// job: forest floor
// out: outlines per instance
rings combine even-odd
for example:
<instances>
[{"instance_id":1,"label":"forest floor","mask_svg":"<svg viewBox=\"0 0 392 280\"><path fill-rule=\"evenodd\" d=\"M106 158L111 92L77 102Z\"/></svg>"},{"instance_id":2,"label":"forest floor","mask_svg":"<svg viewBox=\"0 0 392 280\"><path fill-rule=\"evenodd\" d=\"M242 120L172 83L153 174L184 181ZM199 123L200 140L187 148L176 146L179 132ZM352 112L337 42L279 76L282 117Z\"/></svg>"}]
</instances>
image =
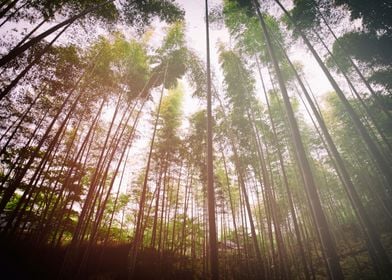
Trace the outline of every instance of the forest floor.
<instances>
[{"instance_id":1,"label":"forest floor","mask_svg":"<svg viewBox=\"0 0 392 280\"><path fill-rule=\"evenodd\" d=\"M118 279L116 280L128 279L128 256L130 244L122 244L102 246L96 246L92 248L86 262L81 266L86 246L82 246L82 250L78 250L78 255L74 256L67 269L63 269L64 260L69 248L65 246L56 249L44 246L37 247L30 242L24 241L2 240L0 243L0 263L1 279L15 279L19 280L40 279L76 279L74 275L78 275L77 279ZM149 279L153 280L158 279L200 279L192 271L189 267L189 260L175 255L169 252L158 254L156 250L146 249L138 254L138 261L135 268L134 279Z\"/></svg>"}]
</instances>

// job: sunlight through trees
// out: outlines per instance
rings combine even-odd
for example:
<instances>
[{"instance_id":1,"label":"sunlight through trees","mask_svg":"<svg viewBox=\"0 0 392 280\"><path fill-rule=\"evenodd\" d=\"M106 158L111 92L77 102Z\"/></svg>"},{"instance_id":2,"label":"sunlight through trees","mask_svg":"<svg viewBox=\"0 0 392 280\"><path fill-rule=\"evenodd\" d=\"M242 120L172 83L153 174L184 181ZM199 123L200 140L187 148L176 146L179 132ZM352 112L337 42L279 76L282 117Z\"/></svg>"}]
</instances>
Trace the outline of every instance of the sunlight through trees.
<instances>
[{"instance_id":1,"label":"sunlight through trees","mask_svg":"<svg viewBox=\"0 0 392 280\"><path fill-rule=\"evenodd\" d=\"M198 1L204 25L196 28L203 31L204 48L198 49L189 42L190 2L169 0L131 1L50 1L0 0L0 278L9 279L379 279L392 279L392 64L390 52L392 44L392 6L381 1L319 0L270 1L244 0ZM323 75L325 91L320 91L309 68ZM227 40L212 38L217 31L227 34Z\"/></svg>"}]
</instances>

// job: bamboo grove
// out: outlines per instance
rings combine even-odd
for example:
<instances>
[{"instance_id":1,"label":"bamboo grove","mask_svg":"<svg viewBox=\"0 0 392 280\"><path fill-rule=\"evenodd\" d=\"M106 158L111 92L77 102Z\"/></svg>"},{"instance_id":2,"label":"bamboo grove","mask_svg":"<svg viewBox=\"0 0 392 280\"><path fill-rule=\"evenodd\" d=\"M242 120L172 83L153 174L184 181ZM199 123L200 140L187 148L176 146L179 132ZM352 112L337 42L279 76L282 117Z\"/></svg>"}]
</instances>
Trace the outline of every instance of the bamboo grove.
<instances>
[{"instance_id":1,"label":"bamboo grove","mask_svg":"<svg viewBox=\"0 0 392 280\"><path fill-rule=\"evenodd\" d=\"M200 0L200 7L205 10L205 26L197 27L206 30L207 58L190 47L187 41L187 16L179 1L90 1L2 0L0 4L1 47L0 70L0 277L6 279L348 279L392 279L392 115L391 84L392 7L383 1L310 0L280 1L224 0L213 6ZM321 70L332 91L316 92L303 63L311 63ZM210 27L227 29L231 42L210 43ZM296 54L298 44L313 62L301 61ZM151 24L164 26L162 35L152 30ZM218 58L218 64L210 64L210 49ZM188 111L185 100L191 100L193 112Z\"/></svg>"}]
</instances>

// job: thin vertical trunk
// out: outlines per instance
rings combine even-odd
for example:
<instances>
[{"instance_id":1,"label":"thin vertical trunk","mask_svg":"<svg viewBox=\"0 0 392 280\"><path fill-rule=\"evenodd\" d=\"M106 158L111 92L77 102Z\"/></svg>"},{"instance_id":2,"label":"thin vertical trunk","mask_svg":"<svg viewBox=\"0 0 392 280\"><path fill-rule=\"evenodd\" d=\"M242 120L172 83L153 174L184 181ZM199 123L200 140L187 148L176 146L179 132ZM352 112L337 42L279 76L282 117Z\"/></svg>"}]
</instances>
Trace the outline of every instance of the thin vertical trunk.
<instances>
[{"instance_id":1,"label":"thin vertical trunk","mask_svg":"<svg viewBox=\"0 0 392 280\"><path fill-rule=\"evenodd\" d=\"M166 176L166 167L163 172L162 169L164 168L161 166L165 164L166 163L161 163L158 177L157 186L156 188L157 190L156 196L155 203L154 217L152 230L151 245L152 248L155 248L156 237L158 218L158 211L159 207L160 193L162 178L163 175Z\"/></svg>"},{"instance_id":2,"label":"thin vertical trunk","mask_svg":"<svg viewBox=\"0 0 392 280\"><path fill-rule=\"evenodd\" d=\"M39 52L31 62L11 81L9 85L4 88L5 89L0 92L0 100L4 97L8 95L13 88L18 84L21 79L25 77L25 76L31 69L34 66L38 63L51 47L63 33L67 30L70 25L67 25L47 44L43 50Z\"/></svg>"},{"instance_id":3,"label":"thin vertical trunk","mask_svg":"<svg viewBox=\"0 0 392 280\"><path fill-rule=\"evenodd\" d=\"M392 147L385 135L382 129L379 125L375 117L373 112L369 109L369 107L364 101L356 89L345 71L340 65L339 61L337 60L324 41L318 33L317 32L317 36L328 53L336 64L341 73L342 73L354 95L358 100L362 106L373 124L375 129L384 143L387 148L388 148L389 152L392 152ZM369 128L372 129L371 125ZM377 139L377 135L375 135L376 137Z\"/></svg>"},{"instance_id":4,"label":"thin vertical trunk","mask_svg":"<svg viewBox=\"0 0 392 280\"><path fill-rule=\"evenodd\" d=\"M313 55L319 65L330 82L349 115L357 131L361 136L366 145L370 152L373 156L377 164L383 175L386 179L388 183L388 187L391 188L392 184L392 173L391 166L387 163L382 154L369 135L366 129L361 122L358 116L347 99L337 83L309 41L304 33L302 32L283 5L277 0L275 1L283 11L288 18L294 25L295 29L299 32L304 42Z\"/></svg>"},{"instance_id":5,"label":"thin vertical trunk","mask_svg":"<svg viewBox=\"0 0 392 280\"><path fill-rule=\"evenodd\" d=\"M252 239L256 256L257 261L259 265L257 273L260 278L266 273L265 266L261 253L255 227L248 196L245 184L244 178L245 172L242 167L239 155L238 154L235 141L234 140L234 136L231 131L227 131L232 149L234 154L234 160L238 174L238 177L240 190L243 194L246 209L248 213L249 223L250 223ZM227 118L222 102L219 98L217 98L220 104L222 112L224 115L225 119Z\"/></svg>"},{"instance_id":6,"label":"thin vertical trunk","mask_svg":"<svg viewBox=\"0 0 392 280\"><path fill-rule=\"evenodd\" d=\"M30 156L29 160L26 163L15 175L13 179L11 184L6 189L2 198L0 202L0 212L2 212L8 202L23 179L29 169L34 162L38 155L41 149L47 140L47 138L50 134L54 125L57 121L63 111L79 85L85 77L87 73L87 69L80 77L77 81L73 87L68 93L65 99L53 118L39 142ZM83 94L84 88L82 88L73 102L64 120L57 131L46 152L44 158L47 157L48 153L54 145L56 141L60 135L66 123L71 116L79 101ZM93 67L97 64L93 63L91 67ZM37 171L38 173L39 168L38 166ZM41 165L43 161L42 159Z\"/></svg>"},{"instance_id":7,"label":"thin vertical trunk","mask_svg":"<svg viewBox=\"0 0 392 280\"><path fill-rule=\"evenodd\" d=\"M0 142L4 139L10 130L14 127L14 128L10 136L7 137L7 141L6 142L3 146L0 152L0 157L5 153L7 148L11 141L14 137L16 133L21 127L21 126L32 108L36 103L43 93L46 87L42 89L41 89L34 99L19 119L18 119L12 124L9 127L4 133L1 137Z\"/></svg>"},{"instance_id":8,"label":"thin vertical trunk","mask_svg":"<svg viewBox=\"0 0 392 280\"><path fill-rule=\"evenodd\" d=\"M20 209L27 201L27 196L32 190L32 183L34 182L55 146L63 132L64 129L76 107L82 95L82 90L76 98L52 140L47 148L43 157L36 168L34 173L30 180L30 182L25 189L17 205L11 215L7 223L9 225L5 228L11 229L11 225L18 214ZM33 163L42 147L47 139L46 138L49 134L60 113L71 96L71 94L69 94L57 114L53 119L49 127L32 154L29 160L20 172L18 172L12 182L7 188L3 197L0 203L0 211L2 211L22 181L26 173Z\"/></svg>"},{"instance_id":9,"label":"thin vertical trunk","mask_svg":"<svg viewBox=\"0 0 392 280\"><path fill-rule=\"evenodd\" d=\"M158 235L158 247L157 251L160 256L163 250L162 248L164 245L162 239L163 241L162 235L166 233L163 227L164 226L164 222L165 206L167 206L167 199L169 196L168 192L168 188L170 180L170 169L167 169L167 173L165 173L163 184L162 198L161 203L161 207L160 218L159 223L160 221L159 230L160 228Z\"/></svg>"},{"instance_id":10,"label":"thin vertical trunk","mask_svg":"<svg viewBox=\"0 0 392 280\"><path fill-rule=\"evenodd\" d=\"M236 243L237 247L237 254L240 255L240 244L238 234L236 219L235 210L232 196L230 182L226 161L223 150L223 147L221 148L222 152L222 157L225 173L227 188L227 189L229 196L229 200L232 217Z\"/></svg>"},{"instance_id":11,"label":"thin vertical trunk","mask_svg":"<svg viewBox=\"0 0 392 280\"><path fill-rule=\"evenodd\" d=\"M288 198L295 231L301 257L302 267L303 265L303 271L305 275L305 279L308 280L310 279L304 248L298 224L297 217L294 207L294 203L289 185L285 167L281 150L280 148L276 131L275 123L272 117L272 113L270 105L269 100L262 75L258 59L259 58L255 57L258 71L261 82L266 100L267 107L269 119L271 124L272 132L274 140L277 144L277 152L282 173L284 186L287 193Z\"/></svg>"},{"instance_id":12,"label":"thin vertical trunk","mask_svg":"<svg viewBox=\"0 0 392 280\"><path fill-rule=\"evenodd\" d=\"M36 44L43 40L43 39L65 26L71 24L80 19L89 13L97 10L113 2L115 0L110 0L87 9L84 11L50 28L44 32L31 39L26 43L22 45L12 49L7 55L3 56L0 60L0 67L1 67L8 63ZM4 96L0 96L0 100L5 97Z\"/></svg>"},{"instance_id":13,"label":"thin vertical trunk","mask_svg":"<svg viewBox=\"0 0 392 280\"><path fill-rule=\"evenodd\" d=\"M258 2L254 0L255 6L267 45L269 55L273 63L278 80L286 111L292 135L292 139L296 150L296 154L305 183L305 187L310 199L311 207L316 219L315 220L325 254L326 254L327 264L330 278L335 280L338 279L343 279L343 273L342 273L336 248L326 220L317 191L313 176L301 138L300 133L289 98L282 74L271 43L270 36L261 13Z\"/></svg>"},{"instance_id":14,"label":"thin vertical trunk","mask_svg":"<svg viewBox=\"0 0 392 280\"><path fill-rule=\"evenodd\" d=\"M5 6L0 12L0 18L4 17L7 13L9 11L17 4L19 0L13 0L13 1L6 6L5 7L6 3L1 5L2 7Z\"/></svg>"},{"instance_id":15,"label":"thin vertical trunk","mask_svg":"<svg viewBox=\"0 0 392 280\"><path fill-rule=\"evenodd\" d=\"M176 194L175 207L174 211L174 216L172 222L173 222L172 235L171 249L173 252L174 247L175 237L176 223L179 201L180 186L181 180L182 170L183 162L181 161L179 174L178 179Z\"/></svg>"},{"instance_id":16,"label":"thin vertical trunk","mask_svg":"<svg viewBox=\"0 0 392 280\"><path fill-rule=\"evenodd\" d=\"M46 227L43 223L40 228L42 229L37 232L41 232L42 237L45 237L45 233L49 230L48 226L52 221L54 217L55 212L57 208L60 203L64 193L69 186L70 186L73 172L76 166L77 165L73 164L66 173L65 180L62 185L62 187L54 204L52 210L49 214L47 220ZM102 100L102 102L96 115L82 143L80 148L77 153L72 162L76 162L75 163L79 161L86 146L92 132L95 128L99 117L101 114L103 107L105 103L105 100ZM45 226L45 228L41 227Z\"/></svg>"},{"instance_id":17,"label":"thin vertical trunk","mask_svg":"<svg viewBox=\"0 0 392 280\"><path fill-rule=\"evenodd\" d=\"M385 105L380 97L373 89L368 81L364 76L361 71L348 53L347 48L347 47L343 45L339 39L337 37L335 33L332 29L326 18L325 18L316 2L316 8L319 14L327 28L334 38L338 45L349 60L350 63L353 67L355 71L366 86L369 91L376 102L378 106L390 120L392 120L392 116L391 114L385 106Z\"/></svg>"},{"instance_id":18,"label":"thin vertical trunk","mask_svg":"<svg viewBox=\"0 0 392 280\"><path fill-rule=\"evenodd\" d=\"M354 209L362 227L368 238L370 243L376 251L379 258L380 265L386 274L392 273L391 269L392 266L386 253L380 241L378 234L367 213L362 203L346 168L343 160L335 145L323 119L321 115L320 115L299 75L284 49L282 49L290 66L292 69L303 92L324 136L329 149L335 161L336 167L345 188L345 190Z\"/></svg>"},{"instance_id":19,"label":"thin vertical trunk","mask_svg":"<svg viewBox=\"0 0 392 280\"><path fill-rule=\"evenodd\" d=\"M21 169L21 167L23 163L26 159L21 151L19 153L16 159L9 168L3 179L2 177L0 188L0 194L5 190L5 186L8 181L8 180L12 174L13 173L17 174ZM42 117L38 122L35 129L34 130L29 138L27 142L21 150L22 151L28 148L30 145L35 139L49 111L49 109L44 112L44 113ZM11 196L13 195L12 193Z\"/></svg>"},{"instance_id":20,"label":"thin vertical trunk","mask_svg":"<svg viewBox=\"0 0 392 280\"><path fill-rule=\"evenodd\" d=\"M209 235L210 263L211 280L219 280L219 269L218 250L216 226L215 209L214 175L213 166L213 130L212 101L211 83L210 62L210 53L209 30L209 19L208 0L205 0L205 11L206 33L207 68L207 189L208 211Z\"/></svg>"},{"instance_id":21,"label":"thin vertical trunk","mask_svg":"<svg viewBox=\"0 0 392 280\"><path fill-rule=\"evenodd\" d=\"M142 231L142 226L143 214L147 191L148 176L149 174L152 155L158 122L160 114L161 107L164 90L164 86L166 78L168 66L167 64L166 66L160 96L157 114L155 121L153 134L150 146L145 175L141 194L139 204L139 209L137 217L134 238L129 255L129 263L128 272L129 270L128 277L129 279L133 279L134 275L134 271L139 248L142 237L143 232Z\"/></svg>"},{"instance_id":22,"label":"thin vertical trunk","mask_svg":"<svg viewBox=\"0 0 392 280\"><path fill-rule=\"evenodd\" d=\"M76 227L72 238L72 242L73 246L76 246L83 236L82 232L83 230L83 225L88 222L89 212L92 211L90 206L91 206L95 193L97 186L98 180L100 176L99 170L104 159L104 154L108 144L112 129L120 107L121 95L118 98L116 106L104 141L103 146L96 165L95 171L92 176L89 186L87 195L79 217L78 222Z\"/></svg>"}]
</instances>

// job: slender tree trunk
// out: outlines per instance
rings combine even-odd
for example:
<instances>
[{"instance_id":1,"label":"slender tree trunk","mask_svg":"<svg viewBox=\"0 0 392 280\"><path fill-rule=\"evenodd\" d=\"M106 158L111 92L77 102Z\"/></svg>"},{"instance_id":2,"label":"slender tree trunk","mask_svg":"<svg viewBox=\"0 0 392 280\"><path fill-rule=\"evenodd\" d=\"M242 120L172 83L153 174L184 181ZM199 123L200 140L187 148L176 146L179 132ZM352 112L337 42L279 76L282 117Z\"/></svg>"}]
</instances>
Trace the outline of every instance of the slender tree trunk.
<instances>
[{"instance_id":1,"label":"slender tree trunk","mask_svg":"<svg viewBox=\"0 0 392 280\"><path fill-rule=\"evenodd\" d=\"M48 215L46 229L42 228L37 232L41 232L42 236L40 239L42 240L43 237L45 237L45 233L49 230L48 225L52 223L54 216L55 212L57 208L60 203L64 193L70 186L73 175L72 175L75 170L76 165L73 164L66 173L65 180L62 185L60 192L53 206L52 211ZM97 113L81 145L81 146L72 162L77 162L79 161L86 146L89 140L93 130L95 129L98 119L101 114L104 105L106 101L102 100L101 104ZM41 225L44 226L44 224Z\"/></svg>"},{"instance_id":2,"label":"slender tree trunk","mask_svg":"<svg viewBox=\"0 0 392 280\"><path fill-rule=\"evenodd\" d=\"M221 148L222 152L222 158L224 166L225 173L226 179L227 188L229 196L230 207L233 221L233 225L234 229L235 237L237 248L237 254L240 255L240 244L238 234L236 219L235 210L232 196L229 177L228 172L226 161L223 150L223 147Z\"/></svg>"},{"instance_id":3,"label":"slender tree trunk","mask_svg":"<svg viewBox=\"0 0 392 280\"><path fill-rule=\"evenodd\" d=\"M84 11L50 28L44 32L35 37L31 39L26 43L18 47L12 49L7 55L3 56L0 60L0 67L1 67L8 63L36 44L41 41L45 38L66 25L74 23L76 20L80 19L89 13L97 10L113 2L115 0L110 0L87 9ZM0 101L3 97L5 96L0 96ZM14 0L15 3L18 0ZM1 18L1 11L0 16Z\"/></svg>"},{"instance_id":4,"label":"slender tree trunk","mask_svg":"<svg viewBox=\"0 0 392 280\"><path fill-rule=\"evenodd\" d=\"M338 174L340 174L346 192L359 220L361 225L376 253L379 257L379 263L386 275L392 274L391 268L392 266L386 253L381 243L375 228L367 214L366 211L352 182L343 160L335 145L323 119L321 115L320 115L299 75L284 49L282 49L289 64L292 69L303 92L324 136L329 149L332 154Z\"/></svg>"},{"instance_id":5,"label":"slender tree trunk","mask_svg":"<svg viewBox=\"0 0 392 280\"><path fill-rule=\"evenodd\" d=\"M294 25L296 30L298 31L307 47L311 52L331 84L341 101L349 115L357 131L362 137L362 138L370 152L373 156L378 166L382 172L388 183L390 189L392 185L392 171L390 165L386 161L376 145L371 138L347 99L335 80L309 41L304 33L299 29L294 21L290 15L281 3L277 0L275 1L280 7L288 18Z\"/></svg>"},{"instance_id":6,"label":"slender tree trunk","mask_svg":"<svg viewBox=\"0 0 392 280\"><path fill-rule=\"evenodd\" d=\"M172 234L171 251L173 251L174 247L175 240L175 236L176 222L178 209L179 199L180 187L182 171L183 162L181 161L179 174L178 179L176 195L175 207L174 212L174 216L172 221L173 223Z\"/></svg>"},{"instance_id":7,"label":"slender tree trunk","mask_svg":"<svg viewBox=\"0 0 392 280\"><path fill-rule=\"evenodd\" d=\"M13 12L8 15L6 19L0 23L0 28L6 23L13 17L30 2L28 1L27 1L21 5L14 10ZM3 11L0 12L1 14Z\"/></svg>"},{"instance_id":8,"label":"slender tree trunk","mask_svg":"<svg viewBox=\"0 0 392 280\"><path fill-rule=\"evenodd\" d=\"M82 232L83 228L83 224L87 223L91 206L92 202L97 186L98 180L101 174L99 172L104 159L104 154L108 144L112 129L120 107L121 96L119 96L110 124L108 131L106 135L104 143L96 165L95 171L92 176L89 186L88 192L81 212L78 221L75 231L72 238L72 242L73 246L76 246L83 236Z\"/></svg>"},{"instance_id":9,"label":"slender tree trunk","mask_svg":"<svg viewBox=\"0 0 392 280\"><path fill-rule=\"evenodd\" d=\"M5 186L13 172L16 174L22 169L23 163L26 159L21 151L19 153L16 159L12 165L9 169L6 174L2 180L0 187L0 193L1 193L5 190ZM21 150L22 151L28 148L30 145L35 139L49 111L50 110L46 110L44 114L40 120L38 121L37 125L27 142ZM11 197L13 194L12 192Z\"/></svg>"},{"instance_id":10,"label":"slender tree trunk","mask_svg":"<svg viewBox=\"0 0 392 280\"><path fill-rule=\"evenodd\" d=\"M294 203L289 185L285 167L281 151L279 145L278 139L276 131L275 123L272 117L272 112L270 106L269 100L262 75L258 59L255 55L257 68L262 85L266 101L268 112L269 118L271 125L274 140L277 144L277 152L282 173L284 186L287 193L289 204L294 226L295 231L301 257L302 267L303 265L303 271L305 275L305 279L308 280L310 279L304 248L298 224L297 217L294 207Z\"/></svg>"},{"instance_id":11,"label":"slender tree trunk","mask_svg":"<svg viewBox=\"0 0 392 280\"><path fill-rule=\"evenodd\" d=\"M0 212L2 211L22 181L25 175L35 160L42 147L47 139L46 138L49 134L55 122L67 103L68 99L72 96L71 92L67 97L62 106L59 110L46 131L44 135L33 152L28 161L22 169L18 172L10 185L8 186L0 203ZM44 163L61 135L66 124L70 118L72 113L77 105L79 100L82 95L82 90L74 101L71 107L64 120L58 129L56 134L51 142L48 147L43 158L36 169L34 174L30 180L30 183L34 181ZM11 215L8 221L10 226L12 222L20 208L25 201L27 195L30 191L29 185L24 192L15 209Z\"/></svg>"},{"instance_id":12,"label":"slender tree trunk","mask_svg":"<svg viewBox=\"0 0 392 280\"><path fill-rule=\"evenodd\" d=\"M370 110L368 106L363 100L363 99L358 92L351 81L344 69L341 67L339 62L335 57L318 33L317 32L317 36L328 53L334 61L346 80L349 85L350 89L353 91L354 95L358 100L362 106L373 124L375 129L384 143L390 153L392 152L392 147L385 135L382 129L375 118L374 113ZM371 125L370 128L372 128Z\"/></svg>"},{"instance_id":13,"label":"slender tree trunk","mask_svg":"<svg viewBox=\"0 0 392 280\"><path fill-rule=\"evenodd\" d=\"M128 279L133 279L137 256L143 232L142 231L142 224L144 208L146 198L148 178L150 167L152 154L156 133L161 107L163 94L164 90L164 86L166 78L168 65L166 65L164 76L164 80L162 86L158 108L157 115L155 121L154 129L150 146L145 175L141 194L139 204L139 211L137 216L136 227L134 237L129 255Z\"/></svg>"},{"instance_id":14,"label":"slender tree trunk","mask_svg":"<svg viewBox=\"0 0 392 280\"><path fill-rule=\"evenodd\" d=\"M0 140L0 143L6 136L12 127L14 127L13 131L10 136L7 137L7 140L0 152L0 157L4 154L7 148L11 141L14 137L16 133L21 127L28 114L29 114L32 108L36 103L43 93L45 89L41 89L34 99L28 107L24 112L22 116L11 125L2 136ZM16 124L15 128L14 124Z\"/></svg>"},{"instance_id":15,"label":"slender tree trunk","mask_svg":"<svg viewBox=\"0 0 392 280\"><path fill-rule=\"evenodd\" d=\"M335 280L338 279L343 279L343 274L340 267L339 258L335 246L334 241L331 235L321 204L317 191L313 176L301 138L299 130L289 98L282 74L271 43L270 36L261 13L258 2L254 0L254 2L259 19L266 41L269 54L275 69L284 103L292 135L292 139L295 147L302 174L304 179L306 190L309 196L312 210L316 218L315 220L322 244L324 252L326 253L327 264L330 278Z\"/></svg>"},{"instance_id":16,"label":"slender tree trunk","mask_svg":"<svg viewBox=\"0 0 392 280\"><path fill-rule=\"evenodd\" d=\"M0 11L0 18L4 17L8 11L9 11L17 4L19 0L14 0L6 6ZM5 5L7 4L5 3L1 5L1 8Z\"/></svg>"},{"instance_id":17,"label":"slender tree trunk","mask_svg":"<svg viewBox=\"0 0 392 280\"><path fill-rule=\"evenodd\" d=\"M156 236L157 227L158 219L159 199L160 197L160 191L161 187L162 177L166 172L166 167L164 171L162 171L163 167L161 166L165 164L166 163L161 163L158 177L157 186L157 192L155 202L155 207L153 225L152 229L151 246L153 248L155 248Z\"/></svg>"},{"instance_id":18,"label":"slender tree trunk","mask_svg":"<svg viewBox=\"0 0 392 280\"><path fill-rule=\"evenodd\" d=\"M329 31L333 36L338 45L349 60L355 71L356 72L371 94L378 106L385 114L389 119L390 120L392 120L392 116L391 114L385 106L385 105L380 97L373 89L368 81L364 76L361 71L348 53L347 48L347 47L343 45L339 39L337 37L335 33L332 29L326 18L324 17L316 2L316 8L318 12L324 23Z\"/></svg>"},{"instance_id":19,"label":"slender tree trunk","mask_svg":"<svg viewBox=\"0 0 392 280\"><path fill-rule=\"evenodd\" d=\"M216 227L215 208L214 176L213 165L213 132L212 99L211 84L210 61L209 22L208 0L205 0L205 11L206 33L207 69L207 189L208 211L209 235L210 262L210 266L211 280L219 280L219 269L218 248Z\"/></svg>"},{"instance_id":20,"label":"slender tree trunk","mask_svg":"<svg viewBox=\"0 0 392 280\"><path fill-rule=\"evenodd\" d=\"M65 108L68 102L71 98L79 85L88 72L86 70L80 77L77 81L74 86L67 95L61 106L56 113L41 139L35 148L26 164L16 173L11 184L7 188L0 202L0 212L2 212L4 208L22 181L27 172L35 160L51 132L54 125ZM65 118L52 141L49 146L51 147L55 144L54 142L60 135L65 124L70 117L81 97L84 90L83 87L73 102ZM48 149L44 157L47 156L50 149ZM95 63L91 66L94 67Z\"/></svg>"},{"instance_id":21,"label":"slender tree trunk","mask_svg":"<svg viewBox=\"0 0 392 280\"><path fill-rule=\"evenodd\" d=\"M70 25L71 24L69 24L62 29L45 47L42 51L40 51L38 55L27 65L25 69L20 72L11 82L8 86L4 87L6 88L0 92L0 100L9 94L10 92L18 83L28 72L31 68L37 64L47 52L58 38L65 32Z\"/></svg>"}]
</instances>

